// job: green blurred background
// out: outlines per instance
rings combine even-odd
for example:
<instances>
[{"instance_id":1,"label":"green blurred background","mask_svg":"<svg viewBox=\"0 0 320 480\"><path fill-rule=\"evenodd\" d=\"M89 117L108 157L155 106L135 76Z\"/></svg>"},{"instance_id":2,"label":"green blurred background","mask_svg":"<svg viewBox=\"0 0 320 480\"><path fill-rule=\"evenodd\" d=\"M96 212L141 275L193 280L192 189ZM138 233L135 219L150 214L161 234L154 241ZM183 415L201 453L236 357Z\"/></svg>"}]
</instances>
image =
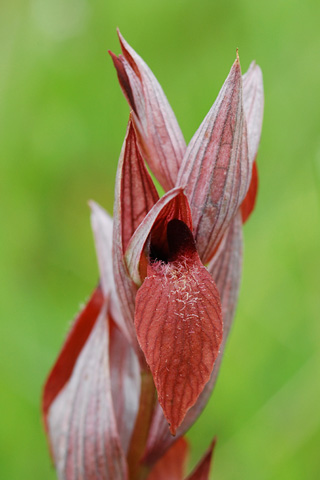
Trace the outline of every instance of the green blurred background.
<instances>
[{"instance_id":1,"label":"green blurred background","mask_svg":"<svg viewBox=\"0 0 320 480\"><path fill-rule=\"evenodd\" d=\"M320 381L319 266L320 110L320 1L276 0L262 2L251 0L174 1L74 0L2 0L0 7L0 73L1 228L0 263L1 267L0 406L0 478L4 480L39 480L55 478L40 420L39 401L43 382L56 356L71 320L96 283L98 273L89 219L88 199L95 199L111 212L116 166L127 123L128 109L119 87L107 50L120 51L116 34L116 26L151 67L165 90L188 142L215 99L239 48L243 72L254 58L263 68L265 91L265 117L259 156L260 190L255 214L245 228L245 260L239 306L215 392L204 414L189 434L193 449L190 466L195 463L214 435L218 436L212 478L223 480L320 479Z\"/></svg>"}]
</instances>

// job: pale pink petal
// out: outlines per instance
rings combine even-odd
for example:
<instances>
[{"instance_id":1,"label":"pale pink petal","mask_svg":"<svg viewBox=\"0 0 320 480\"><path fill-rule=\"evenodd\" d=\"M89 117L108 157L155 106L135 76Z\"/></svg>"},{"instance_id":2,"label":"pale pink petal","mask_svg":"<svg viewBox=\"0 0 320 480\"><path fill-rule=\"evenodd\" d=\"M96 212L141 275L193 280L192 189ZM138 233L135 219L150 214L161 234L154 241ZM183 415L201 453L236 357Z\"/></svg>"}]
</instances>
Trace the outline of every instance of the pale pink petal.
<instances>
[{"instance_id":1,"label":"pale pink petal","mask_svg":"<svg viewBox=\"0 0 320 480\"><path fill-rule=\"evenodd\" d=\"M94 291L86 305L78 315L73 323L57 359L49 374L43 389L42 406L43 419L46 431L48 430L48 420L47 418L49 409L52 403L71 377L77 359L90 334L103 305L104 299L102 290L99 285Z\"/></svg>"},{"instance_id":2,"label":"pale pink petal","mask_svg":"<svg viewBox=\"0 0 320 480\"><path fill-rule=\"evenodd\" d=\"M91 210L91 221L94 237L100 275L101 286L105 297L109 296L110 300L109 306L112 317L124 335L130 340L130 336L120 308L119 301L116 291L113 273L112 250L113 223L111 218L103 208L93 201L89 202Z\"/></svg>"},{"instance_id":3,"label":"pale pink petal","mask_svg":"<svg viewBox=\"0 0 320 480\"><path fill-rule=\"evenodd\" d=\"M116 287L119 301L124 320L132 343L138 354L140 350L137 343L134 325L134 313L135 299L137 288L128 275L127 269L124 260L124 252L131 237L149 210L159 198L150 176L147 171L142 159L137 145L135 133L131 120L129 120L127 132L120 156L116 180L114 212L113 251L113 268Z\"/></svg>"},{"instance_id":4,"label":"pale pink petal","mask_svg":"<svg viewBox=\"0 0 320 480\"><path fill-rule=\"evenodd\" d=\"M102 288L104 295L109 296L111 288L114 282L113 275L113 270L111 258L112 252L113 221L110 215L99 205L95 201L90 201L89 205L91 209L91 223L94 236L96 250Z\"/></svg>"},{"instance_id":5,"label":"pale pink petal","mask_svg":"<svg viewBox=\"0 0 320 480\"><path fill-rule=\"evenodd\" d=\"M237 58L222 88L216 101L191 141L184 157L177 181L177 185L186 185L186 192L191 207L195 238L199 255L203 263L206 263L212 258L213 254L230 222L236 213L246 194L250 183L251 171L248 155L246 124L243 111L242 92L242 82L240 64Z\"/></svg>"},{"instance_id":6,"label":"pale pink petal","mask_svg":"<svg viewBox=\"0 0 320 480\"><path fill-rule=\"evenodd\" d=\"M169 190L175 186L179 169L186 147L184 139L174 114L160 85L147 65L118 32L123 54L118 57L111 53L118 74L119 82L133 112L133 118L138 134L139 141L144 157L154 174L165 190Z\"/></svg>"},{"instance_id":7,"label":"pale pink petal","mask_svg":"<svg viewBox=\"0 0 320 480\"><path fill-rule=\"evenodd\" d=\"M112 394L114 409L117 425L122 447L126 455L127 453L133 430L139 406L140 390L141 379L138 359L133 349L117 327L111 322L110 341L110 361Z\"/></svg>"},{"instance_id":8,"label":"pale pink petal","mask_svg":"<svg viewBox=\"0 0 320 480\"><path fill-rule=\"evenodd\" d=\"M243 76L243 99L244 111L247 124L249 158L252 165L256 157L260 141L263 120L264 100L263 79L260 67L254 62L252 62L247 72Z\"/></svg>"},{"instance_id":9,"label":"pale pink petal","mask_svg":"<svg viewBox=\"0 0 320 480\"><path fill-rule=\"evenodd\" d=\"M190 210L187 199L183 192L183 187L177 187L166 193L154 206L149 212L135 232L129 244L125 255L126 263L130 276L135 283L140 286L142 282L141 274L141 259L143 255L145 246L152 229L157 232L157 237L162 239L160 243L164 244L166 235L166 227L169 221L173 219L177 219L182 220L192 230L192 224ZM144 263L143 267L147 267Z\"/></svg>"},{"instance_id":10,"label":"pale pink petal","mask_svg":"<svg viewBox=\"0 0 320 480\"><path fill-rule=\"evenodd\" d=\"M109 355L109 325L105 307L103 307L86 343L78 357L70 378L68 382L51 404L48 413L48 428L55 465L60 480L123 480L127 479L127 468L117 429L111 394Z\"/></svg>"}]
</instances>

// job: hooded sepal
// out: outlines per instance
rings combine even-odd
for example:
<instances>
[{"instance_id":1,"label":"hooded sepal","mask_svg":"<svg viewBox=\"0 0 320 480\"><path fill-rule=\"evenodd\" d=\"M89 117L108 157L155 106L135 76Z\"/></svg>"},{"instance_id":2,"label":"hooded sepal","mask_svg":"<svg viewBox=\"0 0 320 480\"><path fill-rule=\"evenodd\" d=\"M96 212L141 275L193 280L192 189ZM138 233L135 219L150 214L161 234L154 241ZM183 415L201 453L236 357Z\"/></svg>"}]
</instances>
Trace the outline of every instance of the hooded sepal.
<instances>
[{"instance_id":1,"label":"hooded sepal","mask_svg":"<svg viewBox=\"0 0 320 480\"><path fill-rule=\"evenodd\" d=\"M137 286L140 286L146 275L146 271L150 247L157 251L162 250L162 255L168 254L167 237L167 225L171 220L176 219L183 221L192 230L192 222L190 208L186 197L183 192L183 187L177 187L166 193L154 206L149 212L139 226L132 237L125 254L126 265L130 276Z\"/></svg>"},{"instance_id":2,"label":"hooded sepal","mask_svg":"<svg viewBox=\"0 0 320 480\"><path fill-rule=\"evenodd\" d=\"M99 205L95 201L90 201L89 205L91 209L91 223L94 236L97 257L100 275L100 281L102 290L105 297L109 297L109 307L112 317L126 338L130 341L130 334L122 314L118 297L115 285L113 272L112 253L113 221L109 214Z\"/></svg>"},{"instance_id":3,"label":"hooded sepal","mask_svg":"<svg viewBox=\"0 0 320 480\"><path fill-rule=\"evenodd\" d=\"M44 386L42 400L42 410L44 423L47 434L48 432L48 414L50 406L69 380L78 357L90 334L102 307L104 300L103 292L100 284L94 291L86 305L76 318L73 324L57 359L51 370Z\"/></svg>"},{"instance_id":4,"label":"hooded sepal","mask_svg":"<svg viewBox=\"0 0 320 480\"><path fill-rule=\"evenodd\" d=\"M134 128L130 117L125 139L120 156L117 173L115 192L113 244L113 267L115 282L121 309L131 342L139 354L134 325L134 313L135 297L137 289L128 274L124 259L124 254L131 237L148 212L157 201L159 197L151 178L145 166L138 147Z\"/></svg>"},{"instance_id":5,"label":"hooded sepal","mask_svg":"<svg viewBox=\"0 0 320 480\"><path fill-rule=\"evenodd\" d=\"M110 52L116 69L122 90L133 112L133 118L137 130L140 147L147 162L157 179L166 191L175 186L179 168L186 148L185 142L176 118L159 83L147 65L125 40L118 30L119 38L123 54L118 56Z\"/></svg>"},{"instance_id":6,"label":"hooded sepal","mask_svg":"<svg viewBox=\"0 0 320 480\"><path fill-rule=\"evenodd\" d=\"M102 480L123 480L127 478L127 468L125 458L118 433L111 392L109 353L109 319L105 302L98 315L91 316L88 309L84 309L85 317L78 317L77 322L79 331L79 322L84 319L93 324L89 335L74 364L70 377L48 407L46 416L49 439L54 460L59 479L64 480L70 480L84 478L91 480L98 478ZM64 354L72 346L68 340L63 350ZM62 362L60 356L56 365Z\"/></svg>"},{"instance_id":7,"label":"hooded sepal","mask_svg":"<svg viewBox=\"0 0 320 480\"><path fill-rule=\"evenodd\" d=\"M110 349L109 347L110 359L111 389L113 402L114 412L122 448L125 454L127 454L134 427L138 412L141 386L141 379L139 362L134 350L113 321L110 321Z\"/></svg>"},{"instance_id":8,"label":"hooded sepal","mask_svg":"<svg viewBox=\"0 0 320 480\"><path fill-rule=\"evenodd\" d=\"M222 88L216 101L191 141L188 147L180 169L177 184L187 185L186 191L191 207L195 238L199 255L204 265L211 259L226 229L242 202L248 190L251 174L251 169L248 154L246 123L243 110L242 93L242 82L239 58L237 58Z\"/></svg>"}]
</instances>

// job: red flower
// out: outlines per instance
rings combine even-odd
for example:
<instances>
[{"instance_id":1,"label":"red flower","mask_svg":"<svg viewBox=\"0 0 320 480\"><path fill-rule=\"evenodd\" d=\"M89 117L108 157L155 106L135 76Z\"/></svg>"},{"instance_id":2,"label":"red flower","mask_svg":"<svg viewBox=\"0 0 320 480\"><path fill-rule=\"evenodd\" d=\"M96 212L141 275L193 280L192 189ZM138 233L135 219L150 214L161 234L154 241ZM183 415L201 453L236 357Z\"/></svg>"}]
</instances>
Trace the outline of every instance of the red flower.
<instances>
[{"instance_id":1,"label":"red flower","mask_svg":"<svg viewBox=\"0 0 320 480\"><path fill-rule=\"evenodd\" d=\"M192 425L203 409L213 388L236 305L241 273L242 225L254 208L257 186L256 156L260 137L263 108L263 92L261 71L254 63L243 77L238 56L214 104L187 148L172 110L159 84L147 66L119 34L123 55L112 55L121 86L131 108L128 129L120 157L116 182L113 226L110 217L92 201L92 220L100 272L100 284L82 313L78 316L45 386L43 401L44 418L56 467L60 479L141 479L147 477L151 480L170 478L181 479L186 450L183 440L176 441ZM190 479L208 479L210 452ZM161 199L145 166L144 159L166 192Z\"/></svg>"}]
</instances>

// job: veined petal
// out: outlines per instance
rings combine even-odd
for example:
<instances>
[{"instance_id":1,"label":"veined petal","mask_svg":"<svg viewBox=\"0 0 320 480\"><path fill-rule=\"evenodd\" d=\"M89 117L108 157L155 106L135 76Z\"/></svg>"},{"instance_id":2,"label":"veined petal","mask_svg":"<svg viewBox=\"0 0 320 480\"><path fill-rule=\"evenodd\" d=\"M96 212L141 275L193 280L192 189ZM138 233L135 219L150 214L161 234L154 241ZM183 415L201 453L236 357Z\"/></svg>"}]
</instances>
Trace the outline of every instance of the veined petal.
<instances>
[{"instance_id":1,"label":"veined petal","mask_svg":"<svg viewBox=\"0 0 320 480\"><path fill-rule=\"evenodd\" d=\"M125 254L126 263L131 278L137 285L141 285L142 281L141 274L141 270L146 268L146 259L142 259L145 246L151 231L154 232L155 242L159 244L164 248L166 247L166 229L168 222L174 219L182 220L192 230L192 223L190 209L187 199L183 192L183 187L177 187L166 193L154 206L149 212L139 226L132 237Z\"/></svg>"},{"instance_id":2,"label":"veined petal","mask_svg":"<svg viewBox=\"0 0 320 480\"><path fill-rule=\"evenodd\" d=\"M48 430L56 469L60 480L68 480L81 479L94 480L98 478L102 480L123 480L127 478L127 468L125 459L120 443L112 401L110 377L109 352L109 321L104 304L96 320L88 338L78 357L69 380L50 405L47 416Z\"/></svg>"},{"instance_id":3,"label":"veined petal","mask_svg":"<svg viewBox=\"0 0 320 480\"><path fill-rule=\"evenodd\" d=\"M185 419L177 431L177 436L181 436L192 426L203 410L208 401L215 384L217 378L224 349L236 307L241 277L242 255L242 225L240 212L239 211L225 234L223 239L214 257L208 266L208 270L212 276L220 293L222 307L223 323L223 341L209 381L204 388L195 405L188 411ZM167 427L167 423L163 414L161 407L158 405L155 411L150 430L144 458L146 464L151 465L167 451L175 440L170 434Z\"/></svg>"},{"instance_id":4,"label":"veined petal","mask_svg":"<svg viewBox=\"0 0 320 480\"><path fill-rule=\"evenodd\" d=\"M223 335L224 344L229 333L237 304L238 297L241 280L242 266L242 257L243 243L242 228L241 213L238 212L226 233L223 242L220 246L215 256L208 265L208 270L215 282L220 293L222 309L224 330Z\"/></svg>"},{"instance_id":5,"label":"veined petal","mask_svg":"<svg viewBox=\"0 0 320 480\"><path fill-rule=\"evenodd\" d=\"M146 168L138 147L135 130L130 116L125 143L125 147L118 164L118 172L117 185L119 182L119 195L118 201L120 200L122 249L124 253L133 234L148 212L159 199L159 196L152 180ZM118 190L115 195L118 195Z\"/></svg>"},{"instance_id":6,"label":"veined petal","mask_svg":"<svg viewBox=\"0 0 320 480\"><path fill-rule=\"evenodd\" d=\"M156 464L149 475L147 480L183 480L185 471L188 454L188 443L185 438L181 437L174 444L168 451Z\"/></svg>"},{"instance_id":7,"label":"veined petal","mask_svg":"<svg viewBox=\"0 0 320 480\"><path fill-rule=\"evenodd\" d=\"M139 406L140 390L141 381L140 370L138 359L133 349L116 325L111 322L110 327L110 356L111 386L113 403L117 426L123 451L127 454Z\"/></svg>"},{"instance_id":8,"label":"veined petal","mask_svg":"<svg viewBox=\"0 0 320 480\"><path fill-rule=\"evenodd\" d=\"M96 321L102 307L104 300L102 289L99 285L92 295L85 307L76 318L74 322L58 357L48 377L43 390L42 407L43 417L46 430L48 430L48 412L52 403L68 381L72 373L74 366L81 351L87 340Z\"/></svg>"},{"instance_id":9,"label":"veined petal","mask_svg":"<svg viewBox=\"0 0 320 480\"><path fill-rule=\"evenodd\" d=\"M252 62L247 72L243 76L243 103L247 126L249 158L252 165L256 157L260 140L262 127L264 104L264 96L262 72L259 66L254 62Z\"/></svg>"},{"instance_id":10,"label":"veined petal","mask_svg":"<svg viewBox=\"0 0 320 480\"><path fill-rule=\"evenodd\" d=\"M252 62L248 70L243 76L243 94L244 110L247 123L248 145L250 162L252 163L252 173L250 185L246 196L241 206L243 222L244 224L251 214L255 205L258 187L258 176L256 158L260 141L263 117L264 103L264 98L262 74L260 67L253 62Z\"/></svg>"},{"instance_id":11,"label":"veined petal","mask_svg":"<svg viewBox=\"0 0 320 480\"><path fill-rule=\"evenodd\" d=\"M210 476L210 469L213 451L216 441L214 440L207 451L204 456L194 470L186 479L187 480L209 480Z\"/></svg>"},{"instance_id":12,"label":"veined petal","mask_svg":"<svg viewBox=\"0 0 320 480\"><path fill-rule=\"evenodd\" d=\"M184 139L176 118L166 97L160 85L147 65L125 40L118 30L119 38L123 54L118 57L110 52L116 69L121 87L133 112L134 123L137 129L139 141L144 157L154 174L165 190L169 190L175 186L179 169L186 147Z\"/></svg>"},{"instance_id":13,"label":"veined petal","mask_svg":"<svg viewBox=\"0 0 320 480\"><path fill-rule=\"evenodd\" d=\"M240 64L237 58L222 88L216 101L191 141L188 147L182 163L177 182L178 185L187 185L186 191L191 207L195 238L199 255L203 263L207 263L211 258L225 231L245 197L250 183L251 170L248 155L246 124L243 111L242 92L242 82Z\"/></svg>"},{"instance_id":14,"label":"veined petal","mask_svg":"<svg viewBox=\"0 0 320 480\"><path fill-rule=\"evenodd\" d=\"M137 343L134 325L134 307L135 303L136 287L128 275L124 259L124 252L131 237L148 212L157 201L159 197L143 161L138 148L135 133L131 120L130 118L125 139L120 156L116 180L114 212L113 251L113 267L115 282L121 309L127 329L129 333L131 340L137 351L139 350Z\"/></svg>"},{"instance_id":15,"label":"veined petal","mask_svg":"<svg viewBox=\"0 0 320 480\"><path fill-rule=\"evenodd\" d=\"M89 205L91 209L91 221L95 242L97 256L100 274L101 285L104 295L109 295L111 287L114 283L113 274L112 261L111 263L112 247L113 221L109 214L99 205L95 201L90 201Z\"/></svg>"},{"instance_id":16,"label":"veined petal","mask_svg":"<svg viewBox=\"0 0 320 480\"><path fill-rule=\"evenodd\" d=\"M222 340L222 323L219 293L212 278L199 259L191 231L181 220L172 220L168 225L167 235L170 255L167 263L156 261L148 265L147 276L139 290L136 299L135 323L138 339L152 373L158 394L158 399L173 435L182 422L187 412L195 403L210 377Z\"/></svg>"},{"instance_id":17,"label":"veined petal","mask_svg":"<svg viewBox=\"0 0 320 480\"><path fill-rule=\"evenodd\" d=\"M247 221L254 209L256 201L258 188L258 174L256 161L254 161L252 168L252 175L250 185L246 196L241 206L241 210L243 224Z\"/></svg>"},{"instance_id":18,"label":"veined petal","mask_svg":"<svg viewBox=\"0 0 320 480\"><path fill-rule=\"evenodd\" d=\"M96 203L90 200L89 204L91 209L91 221L94 237L100 275L101 286L105 297L109 297L110 301L109 306L112 317L124 335L130 340L130 336L121 311L118 297L116 291L113 274L112 255L112 246L113 224L112 219L104 209Z\"/></svg>"}]
</instances>

